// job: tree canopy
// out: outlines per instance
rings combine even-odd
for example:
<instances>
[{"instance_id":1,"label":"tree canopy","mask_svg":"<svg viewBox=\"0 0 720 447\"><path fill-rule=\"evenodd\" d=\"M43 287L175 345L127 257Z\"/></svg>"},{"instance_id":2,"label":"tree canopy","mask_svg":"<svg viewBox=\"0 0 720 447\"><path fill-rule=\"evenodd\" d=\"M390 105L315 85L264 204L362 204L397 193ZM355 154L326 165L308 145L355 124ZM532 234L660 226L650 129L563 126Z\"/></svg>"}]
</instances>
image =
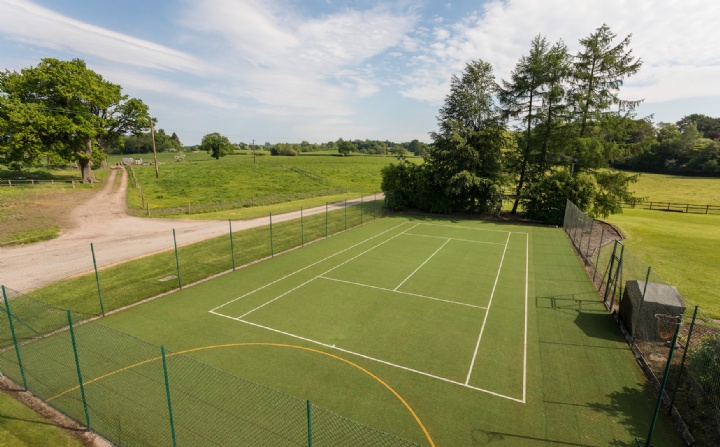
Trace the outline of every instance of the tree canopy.
<instances>
[{"instance_id":1,"label":"tree canopy","mask_svg":"<svg viewBox=\"0 0 720 447\"><path fill-rule=\"evenodd\" d=\"M218 160L222 157L232 152L233 147L228 138L216 132L205 135L202 139L200 149L207 152L212 155L212 157Z\"/></svg>"},{"instance_id":2,"label":"tree canopy","mask_svg":"<svg viewBox=\"0 0 720 447\"><path fill-rule=\"evenodd\" d=\"M122 135L141 132L151 124L148 108L142 101L123 95L121 87L104 80L101 75L87 68L85 62L77 58L69 62L46 57L35 67L23 69L19 72L7 71L0 73L0 162L16 167L31 166L43 155L53 155L69 161L77 161L81 171L83 182L91 182L95 180L91 169L92 163L103 159L103 150L118 142Z\"/></svg>"}]
</instances>

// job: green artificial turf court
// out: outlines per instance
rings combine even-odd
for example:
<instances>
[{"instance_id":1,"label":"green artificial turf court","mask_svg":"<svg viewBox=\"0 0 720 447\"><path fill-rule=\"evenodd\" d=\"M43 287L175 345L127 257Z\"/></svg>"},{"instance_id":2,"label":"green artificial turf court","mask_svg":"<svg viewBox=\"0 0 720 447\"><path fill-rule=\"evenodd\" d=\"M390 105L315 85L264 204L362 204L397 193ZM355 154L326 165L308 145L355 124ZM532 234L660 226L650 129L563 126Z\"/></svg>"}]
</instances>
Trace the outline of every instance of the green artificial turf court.
<instances>
[{"instance_id":1,"label":"green artificial turf court","mask_svg":"<svg viewBox=\"0 0 720 447\"><path fill-rule=\"evenodd\" d=\"M415 217L388 217L314 243L75 328L88 402L99 412L114 415L101 423L120 425L127 440L135 432L168 440L159 345L167 348L169 381L174 403L179 445L203 445L205 438L218 444L242 445L235 433L256 431L263 441L252 445L303 445L305 399L321 408L319 418L329 418L331 412L427 446L635 446L634 436L646 436L655 402L653 393L561 229L537 226ZM58 334L23 346L32 380L48 380L47 398L78 407L79 390L52 385L59 364L71 369L75 362L67 352L67 334ZM682 446L671 423L662 415L652 442L658 447ZM345 445L318 431L316 445ZM11 371L12 351L0 354L0 369ZM259 385L241 384L233 375Z\"/></svg>"}]
</instances>

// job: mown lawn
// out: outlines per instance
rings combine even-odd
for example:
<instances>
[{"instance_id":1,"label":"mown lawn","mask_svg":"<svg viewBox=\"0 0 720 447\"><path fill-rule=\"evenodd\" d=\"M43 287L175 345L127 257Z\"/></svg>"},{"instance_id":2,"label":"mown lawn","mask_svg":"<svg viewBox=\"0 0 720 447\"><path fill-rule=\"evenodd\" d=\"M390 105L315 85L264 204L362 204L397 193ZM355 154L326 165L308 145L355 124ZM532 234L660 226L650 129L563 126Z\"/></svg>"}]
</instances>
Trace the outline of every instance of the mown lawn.
<instances>
[{"instance_id":1,"label":"mown lawn","mask_svg":"<svg viewBox=\"0 0 720 447\"><path fill-rule=\"evenodd\" d=\"M82 443L59 428L53 425L37 413L0 390L0 444L4 447L35 447L46 446L69 447L82 447Z\"/></svg>"},{"instance_id":2,"label":"mown lawn","mask_svg":"<svg viewBox=\"0 0 720 447\"><path fill-rule=\"evenodd\" d=\"M720 205L720 178L679 176L659 174L642 173L637 182L630 187L636 196L644 198L648 201L658 201L704 205Z\"/></svg>"}]
</instances>

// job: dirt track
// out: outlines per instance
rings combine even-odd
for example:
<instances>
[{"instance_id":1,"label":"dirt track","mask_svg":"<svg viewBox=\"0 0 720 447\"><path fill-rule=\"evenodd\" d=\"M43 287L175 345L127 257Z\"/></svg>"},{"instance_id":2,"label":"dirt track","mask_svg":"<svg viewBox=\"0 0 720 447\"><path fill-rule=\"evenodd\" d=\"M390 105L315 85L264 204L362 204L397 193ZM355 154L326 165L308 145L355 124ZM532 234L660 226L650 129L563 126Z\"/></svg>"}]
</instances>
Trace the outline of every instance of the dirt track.
<instances>
[{"instance_id":1,"label":"dirt track","mask_svg":"<svg viewBox=\"0 0 720 447\"><path fill-rule=\"evenodd\" d=\"M0 283L11 289L26 292L68 277L92 271L93 267L90 245L93 242L98 268L153 253L173 248L172 229L176 231L178 245L183 245L226 234L229 230L228 221L199 221L175 219L145 219L128 215L125 201L128 180L126 170L113 170L103 189L84 204L71 211L71 220L73 224L56 239L33 244L0 248ZM233 222L233 231L268 225L269 217ZM274 223L300 218L299 211L273 216ZM303 210L304 215L325 213L325 206ZM122 175L120 188L113 188L117 174ZM360 200L348 201L348 205L360 204ZM341 206L331 205L329 210L340 209Z\"/></svg>"}]
</instances>

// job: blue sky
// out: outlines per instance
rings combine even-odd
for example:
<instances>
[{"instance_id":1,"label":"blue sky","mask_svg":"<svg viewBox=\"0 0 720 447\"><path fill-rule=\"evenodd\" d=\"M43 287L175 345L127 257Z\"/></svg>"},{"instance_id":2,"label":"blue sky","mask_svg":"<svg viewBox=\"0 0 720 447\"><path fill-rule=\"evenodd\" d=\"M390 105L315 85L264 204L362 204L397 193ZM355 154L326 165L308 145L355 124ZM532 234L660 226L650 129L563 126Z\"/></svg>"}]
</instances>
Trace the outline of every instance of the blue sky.
<instances>
[{"instance_id":1,"label":"blue sky","mask_svg":"<svg viewBox=\"0 0 720 447\"><path fill-rule=\"evenodd\" d=\"M147 102L161 129L178 134L184 144L197 144L205 133L220 132L235 142L322 142L338 139L388 139L392 141L429 140L427 133L437 129L436 115L448 90L450 77L461 72L468 61L481 58L493 65L497 79L508 78L519 57L528 52L531 39L541 33L552 42L563 39L573 53L578 50L578 41L606 22L619 37L633 33L631 48L645 62L640 73L626 82L622 92L625 99L644 99L639 116L654 114L654 121L675 121L691 112L720 117L720 2L713 0L488 0L465 1L209 0L120 1L98 0L0 0L0 69L18 70L35 65L44 57L64 59L80 58L111 82L122 85L125 93Z\"/></svg>"}]
</instances>

